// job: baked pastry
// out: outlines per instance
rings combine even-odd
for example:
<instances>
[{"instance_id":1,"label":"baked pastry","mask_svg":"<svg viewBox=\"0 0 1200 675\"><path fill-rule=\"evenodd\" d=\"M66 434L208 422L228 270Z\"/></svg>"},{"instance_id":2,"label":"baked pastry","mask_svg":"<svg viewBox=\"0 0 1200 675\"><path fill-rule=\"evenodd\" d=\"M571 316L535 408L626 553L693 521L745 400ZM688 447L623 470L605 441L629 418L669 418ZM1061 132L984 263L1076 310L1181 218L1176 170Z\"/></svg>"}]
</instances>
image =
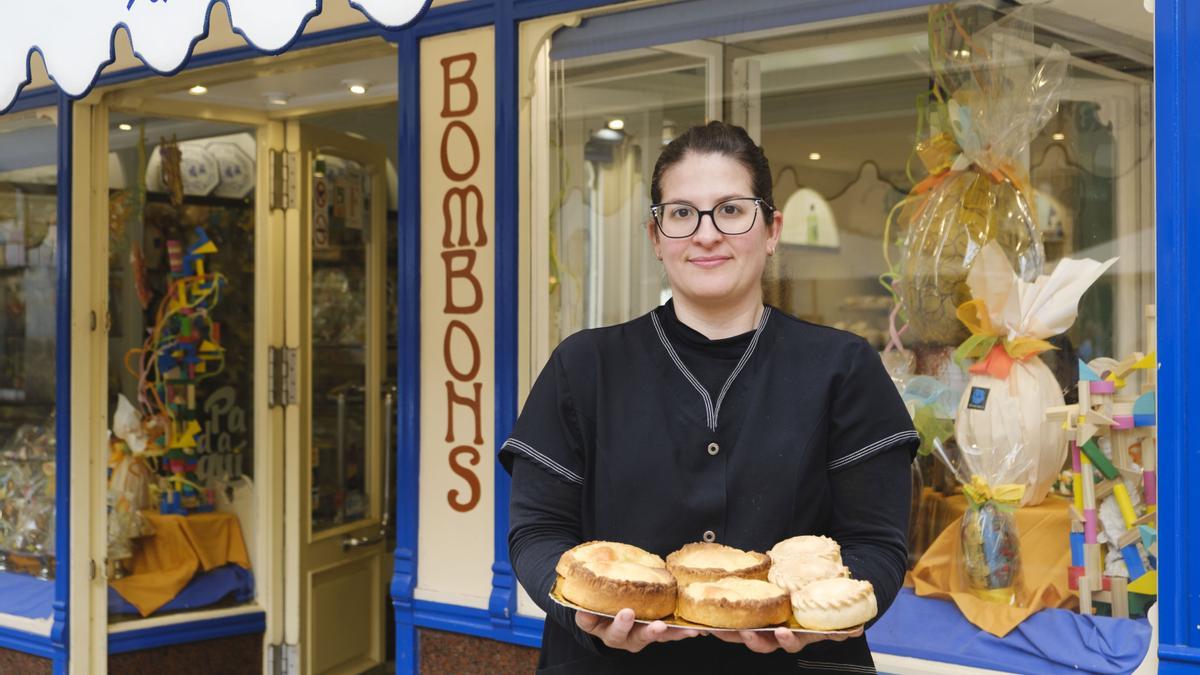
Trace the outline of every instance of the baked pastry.
<instances>
[{"instance_id":1,"label":"baked pastry","mask_svg":"<svg viewBox=\"0 0 1200 675\"><path fill-rule=\"evenodd\" d=\"M567 551L562 555L556 567L559 591L565 599L583 608L605 614L615 614L625 608L633 609L636 619L651 620L666 617L675 611L677 584L661 557L634 546L614 542L594 541L582 544Z\"/></svg>"},{"instance_id":2,"label":"baked pastry","mask_svg":"<svg viewBox=\"0 0 1200 675\"><path fill-rule=\"evenodd\" d=\"M728 577L736 577L766 581L770 563L769 557L761 553L745 551L716 543L691 543L668 555L666 562L667 567L677 580L681 589L692 583L707 581L714 581Z\"/></svg>"},{"instance_id":3,"label":"baked pastry","mask_svg":"<svg viewBox=\"0 0 1200 675\"><path fill-rule=\"evenodd\" d=\"M768 574L768 580L786 591L791 592L797 591L813 581L839 577L849 577L849 570L839 562L816 556L800 556L802 557L787 558L773 562Z\"/></svg>"},{"instance_id":4,"label":"baked pastry","mask_svg":"<svg viewBox=\"0 0 1200 675\"><path fill-rule=\"evenodd\" d=\"M650 620L659 619L672 614L676 608L677 583L674 578L665 568L651 567L632 562L587 561L573 563L559 582L560 591L564 598L581 607L604 614L614 615L622 609L629 608L633 610L636 619Z\"/></svg>"},{"instance_id":5,"label":"baked pastry","mask_svg":"<svg viewBox=\"0 0 1200 675\"><path fill-rule=\"evenodd\" d=\"M775 562L789 558L808 556L823 557L841 564L840 547L836 541L826 536L800 535L778 542L768 553L771 560Z\"/></svg>"},{"instance_id":6,"label":"baked pastry","mask_svg":"<svg viewBox=\"0 0 1200 675\"><path fill-rule=\"evenodd\" d=\"M838 577L811 582L798 591L791 594L791 604L796 621L806 629L827 631L846 629L866 623L877 615L877 602L871 582Z\"/></svg>"},{"instance_id":7,"label":"baked pastry","mask_svg":"<svg viewBox=\"0 0 1200 675\"><path fill-rule=\"evenodd\" d=\"M791 608L787 591L763 580L728 577L715 581L696 582L680 588L676 612L677 617L698 624L720 628L749 629L787 623L791 612Z\"/></svg>"},{"instance_id":8,"label":"baked pastry","mask_svg":"<svg viewBox=\"0 0 1200 675\"><path fill-rule=\"evenodd\" d=\"M650 567L665 568L666 566L662 558L639 547L621 543L605 541L590 541L576 546L563 553L556 567L556 571L559 576L564 576L572 563L579 562L632 562Z\"/></svg>"}]
</instances>

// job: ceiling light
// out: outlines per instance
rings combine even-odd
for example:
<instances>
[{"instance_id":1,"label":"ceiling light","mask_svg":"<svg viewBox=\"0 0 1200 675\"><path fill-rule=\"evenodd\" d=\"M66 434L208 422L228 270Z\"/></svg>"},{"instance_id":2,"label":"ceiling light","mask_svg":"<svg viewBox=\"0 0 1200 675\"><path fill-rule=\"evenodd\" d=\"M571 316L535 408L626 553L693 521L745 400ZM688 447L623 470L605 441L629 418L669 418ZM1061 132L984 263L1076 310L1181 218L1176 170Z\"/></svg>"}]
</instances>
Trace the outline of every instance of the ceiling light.
<instances>
[{"instance_id":1,"label":"ceiling light","mask_svg":"<svg viewBox=\"0 0 1200 675\"><path fill-rule=\"evenodd\" d=\"M366 93L369 87L369 83L361 80L344 80L343 84L347 86L351 94L356 95L362 95Z\"/></svg>"},{"instance_id":2,"label":"ceiling light","mask_svg":"<svg viewBox=\"0 0 1200 675\"><path fill-rule=\"evenodd\" d=\"M1064 133L1060 132L1052 133L1051 139L1055 141L1063 141L1066 137Z\"/></svg>"},{"instance_id":3,"label":"ceiling light","mask_svg":"<svg viewBox=\"0 0 1200 675\"><path fill-rule=\"evenodd\" d=\"M118 128L122 131L131 131L133 128L131 124L125 123L119 123Z\"/></svg>"},{"instance_id":4,"label":"ceiling light","mask_svg":"<svg viewBox=\"0 0 1200 675\"><path fill-rule=\"evenodd\" d=\"M617 130L606 128L595 131L593 137L599 140L611 142L617 142L622 140L624 136L623 132Z\"/></svg>"},{"instance_id":5,"label":"ceiling light","mask_svg":"<svg viewBox=\"0 0 1200 675\"><path fill-rule=\"evenodd\" d=\"M811 152L808 156L809 160L816 161L820 160L822 156L819 152Z\"/></svg>"},{"instance_id":6,"label":"ceiling light","mask_svg":"<svg viewBox=\"0 0 1200 675\"><path fill-rule=\"evenodd\" d=\"M967 49L962 49L952 50L952 55L957 58L964 59L969 59L971 56L971 52Z\"/></svg>"},{"instance_id":7,"label":"ceiling light","mask_svg":"<svg viewBox=\"0 0 1200 675\"><path fill-rule=\"evenodd\" d=\"M352 131L345 131L344 133L349 137L354 138L360 140L367 140L367 137L360 133Z\"/></svg>"},{"instance_id":8,"label":"ceiling light","mask_svg":"<svg viewBox=\"0 0 1200 675\"><path fill-rule=\"evenodd\" d=\"M280 106L287 105L290 99L290 95L283 92L268 92L263 94L269 104Z\"/></svg>"},{"instance_id":9,"label":"ceiling light","mask_svg":"<svg viewBox=\"0 0 1200 675\"><path fill-rule=\"evenodd\" d=\"M208 92L208 88L202 85L198 84L189 89L188 93L192 95L202 95Z\"/></svg>"},{"instance_id":10,"label":"ceiling light","mask_svg":"<svg viewBox=\"0 0 1200 675\"><path fill-rule=\"evenodd\" d=\"M607 126L610 129L616 131L620 131L624 129L625 123L623 119L619 118L615 118L608 121Z\"/></svg>"}]
</instances>

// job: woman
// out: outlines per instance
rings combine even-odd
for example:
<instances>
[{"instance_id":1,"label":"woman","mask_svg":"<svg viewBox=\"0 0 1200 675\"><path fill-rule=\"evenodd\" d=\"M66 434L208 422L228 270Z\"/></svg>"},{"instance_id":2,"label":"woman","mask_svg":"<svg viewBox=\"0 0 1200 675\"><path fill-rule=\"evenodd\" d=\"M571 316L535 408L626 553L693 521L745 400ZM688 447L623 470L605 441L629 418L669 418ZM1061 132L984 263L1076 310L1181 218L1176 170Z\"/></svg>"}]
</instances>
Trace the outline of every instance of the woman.
<instances>
[{"instance_id":1,"label":"woman","mask_svg":"<svg viewBox=\"0 0 1200 675\"><path fill-rule=\"evenodd\" d=\"M704 540L760 551L797 534L825 534L838 540L853 577L872 581L881 613L899 591L905 570L911 455L918 439L908 415L877 355L861 337L794 319L762 303L761 276L778 243L783 217L772 205L771 172L763 152L740 127L717 122L692 129L668 144L656 164L650 189L654 206L646 229L672 289L672 301L625 324L580 332L561 342L535 383L499 459L512 476L510 551L515 574L547 614L539 673L685 672L689 673L870 672L874 666L864 637L818 641L786 631L702 634L657 623L635 624L628 608L611 620L557 606L548 599L560 554L585 540L610 540L632 544L664 556L689 542Z\"/></svg>"}]
</instances>

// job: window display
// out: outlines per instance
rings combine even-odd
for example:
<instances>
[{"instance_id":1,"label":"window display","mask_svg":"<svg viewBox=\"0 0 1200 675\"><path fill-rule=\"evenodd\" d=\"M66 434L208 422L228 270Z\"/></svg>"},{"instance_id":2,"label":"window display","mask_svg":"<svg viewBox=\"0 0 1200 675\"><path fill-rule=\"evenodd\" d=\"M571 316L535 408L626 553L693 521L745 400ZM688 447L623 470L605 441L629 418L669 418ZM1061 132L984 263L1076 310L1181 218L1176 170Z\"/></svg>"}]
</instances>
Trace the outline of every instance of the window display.
<instances>
[{"instance_id":1,"label":"window display","mask_svg":"<svg viewBox=\"0 0 1200 675\"><path fill-rule=\"evenodd\" d=\"M0 119L0 575L31 575L48 580L55 575L56 373L56 322L58 262L56 159L57 133L53 111L33 111ZM5 593L0 594L0 614L26 604L24 595L49 587L15 576L4 580ZM50 615L49 595L43 606L33 607L34 619Z\"/></svg>"},{"instance_id":2,"label":"window display","mask_svg":"<svg viewBox=\"0 0 1200 675\"><path fill-rule=\"evenodd\" d=\"M746 127L772 163L775 202L783 211L783 235L763 280L766 302L802 319L858 333L876 348L904 397L923 442L915 463L909 546L914 589L880 623L876 636L919 595L955 601L958 619L1001 638L1043 608L1143 618L1156 592L1154 356L1154 253L1152 132L1153 16L1142 8L1103 4L1122 18L1089 38L1072 28L1094 20L1066 2L1050 1L1029 11L964 1L810 26L781 26L740 34L723 34L734 10L683 1L640 11L637 22L662 22L665 38L658 45L649 31L623 36L621 52L606 47L622 17L561 30L552 41L549 140L548 320L535 326L555 345L575 331L630 320L667 300L663 277L646 240L651 201L644 185L662 145L687 128L715 117ZM1129 634L1143 636L1144 623L1129 623ZM686 26L674 21L691 8Z\"/></svg>"},{"instance_id":3,"label":"window display","mask_svg":"<svg viewBox=\"0 0 1200 675\"><path fill-rule=\"evenodd\" d=\"M255 294L254 134L233 126L115 115L110 133L109 264L111 326L109 333L110 442L108 493L109 612L113 619L248 601L254 596L251 557L244 532L254 530L245 506L252 501L254 468L253 399L254 298Z\"/></svg>"}]
</instances>

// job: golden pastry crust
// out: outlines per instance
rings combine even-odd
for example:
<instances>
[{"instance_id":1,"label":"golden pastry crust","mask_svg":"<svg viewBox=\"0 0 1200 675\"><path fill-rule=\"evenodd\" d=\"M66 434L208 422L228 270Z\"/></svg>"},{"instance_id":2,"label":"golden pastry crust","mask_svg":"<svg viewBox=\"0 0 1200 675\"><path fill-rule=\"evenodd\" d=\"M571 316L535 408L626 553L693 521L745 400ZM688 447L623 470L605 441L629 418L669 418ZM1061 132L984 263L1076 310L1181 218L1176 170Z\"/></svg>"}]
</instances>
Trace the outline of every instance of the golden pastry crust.
<instances>
[{"instance_id":1,"label":"golden pastry crust","mask_svg":"<svg viewBox=\"0 0 1200 675\"><path fill-rule=\"evenodd\" d=\"M877 614L877 602L871 582L842 578L831 578L812 582L800 590L791 594L791 603L795 618L800 625L811 630L840 630L864 624Z\"/></svg>"},{"instance_id":2,"label":"golden pastry crust","mask_svg":"<svg viewBox=\"0 0 1200 675\"><path fill-rule=\"evenodd\" d=\"M676 607L677 584L673 576L664 568L651 567L628 561L601 561L577 562L570 565L566 575L560 576L558 586L563 597L578 606L605 614L614 615L622 609L629 608L634 611L636 619L650 620L659 619L672 614Z\"/></svg>"},{"instance_id":3,"label":"golden pastry crust","mask_svg":"<svg viewBox=\"0 0 1200 675\"><path fill-rule=\"evenodd\" d=\"M765 581L732 577L714 581L697 582L680 589L676 610L676 616L694 623L720 628L743 629L760 628L773 625L786 624L792 611L787 592Z\"/></svg>"},{"instance_id":4,"label":"golden pastry crust","mask_svg":"<svg viewBox=\"0 0 1200 675\"><path fill-rule=\"evenodd\" d=\"M812 582L824 579L840 577L849 577L849 570L839 562L824 558L813 556L803 556L773 561L768 576L769 581L789 592L795 592Z\"/></svg>"},{"instance_id":5,"label":"golden pastry crust","mask_svg":"<svg viewBox=\"0 0 1200 675\"><path fill-rule=\"evenodd\" d=\"M715 543L696 542L687 544L667 557L666 562L667 569L675 576L681 588L693 583L719 580L728 577L736 577L766 581L770 565L770 559L762 553L746 551Z\"/></svg>"},{"instance_id":6,"label":"golden pastry crust","mask_svg":"<svg viewBox=\"0 0 1200 675\"><path fill-rule=\"evenodd\" d=\"M605 541L589 541L574 547L565 552L561 557L556 567L556 573L560 576L565 576L571 565L577 562L593 562L600 561L613 562L617 561L632 562L655 568L666 568L665 563L661 557L638 547L622 543Z\"/></svg>"},{"instance_id":7,"label":"golden pastry crust","mask_svg":"<svg viewBox=\"0 0 1200 675\"><path fill-rule=\"evenodd\" d=\"M836 562L841 563L840 546L836 541L826 536L814 535L800 535L779 542L767 553L771 560L777 562L785 559L806 556L813 556L825 558Z\"/></svg>"}]
</instances>

